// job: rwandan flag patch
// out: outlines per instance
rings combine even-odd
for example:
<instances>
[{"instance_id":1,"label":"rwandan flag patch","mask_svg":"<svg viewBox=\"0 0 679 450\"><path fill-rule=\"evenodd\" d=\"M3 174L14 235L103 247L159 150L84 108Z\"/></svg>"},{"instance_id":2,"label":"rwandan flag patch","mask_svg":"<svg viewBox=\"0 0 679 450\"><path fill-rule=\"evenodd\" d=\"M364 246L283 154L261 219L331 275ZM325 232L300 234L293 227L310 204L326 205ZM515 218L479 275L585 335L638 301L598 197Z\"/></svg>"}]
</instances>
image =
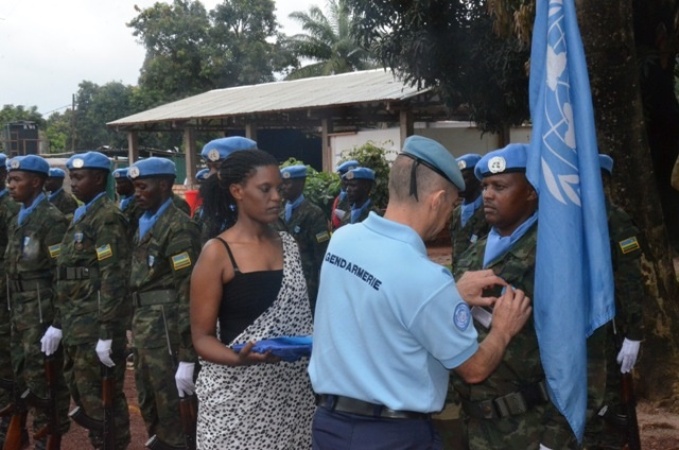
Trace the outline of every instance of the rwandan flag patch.
<instances>
[{"instance_id":1,"label":"rwandan flag patch","mask_svg":"<svg viewBox=\"0 0 679 450\"><path fill-rule=\"evenodd\" d=\"M48 247L48 250L51 258L54 259L58 257L60 253L61 249L61 244L56 244Z\"/></svg>"},{"instance_id":2,"label":"rwandan flag patch","mask_svg":"<svg viewBox=\"0 0 679 450\"><path fill-rule=\"evenodd\" d=\"M624 255L625 254L626 254L634 251L640 249L640 246L636 237L637 236L634 236L619 242L619 245Z\"/></svg>"},{"instance_id":3,"label":"rwandan flag patch","mask_svg":"<svg viewBox=\"0 0 679 450\"><path fill-rule=\"evenodd\" d=\"M187 252L182 252L182 253L172 256L172 260L173 270L176 271L186 268L191 266L192 264L190 257Z\"/></svg>"},{"instance_id":4,"label":"rwandan flag patch","mask_svg":"<svg viewBox=\"0 0 679 450\"><path fill-rule=\"evenodd\" d=\"M112 249L109 243L105 245L101 246L96 249L97 259L98 261L102 261L106 259L111 257L113 255L112 250Z\"/></svg>"},{"instance_id":5,"label":"rwandan flag patch","mask_svg":"<svg viewBox=\"0 0 679 450\"><path fill-rule=\"evenodd\" d=\"M326 241L330 239L329 233L327 231L324 231L317 233L315 236L317 243L321 243Z\"/></svg>"}]
</instances>

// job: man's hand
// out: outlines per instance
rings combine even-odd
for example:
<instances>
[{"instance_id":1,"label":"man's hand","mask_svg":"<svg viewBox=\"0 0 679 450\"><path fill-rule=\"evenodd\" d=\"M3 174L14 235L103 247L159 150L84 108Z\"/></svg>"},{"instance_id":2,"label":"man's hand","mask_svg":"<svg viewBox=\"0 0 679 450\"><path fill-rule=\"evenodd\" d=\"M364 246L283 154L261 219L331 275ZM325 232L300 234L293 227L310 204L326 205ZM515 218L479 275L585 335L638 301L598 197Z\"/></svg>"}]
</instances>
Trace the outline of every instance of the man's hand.
<instances>
[{"instance_id":1,"label":"man's hand","mask_svg":"<svg viewBox=\"0 0 679 450\"><path fill-rule=\"evenodd\" d=\"M252 352L255 342L250 341L245 344L241 350L237 354L238 359L236 365L250 365L264 363L275 363L280 362L280 358L273 355L270 351L265 353L258 353Z\"/></svg>"},{"instance_id":2,"label":"man's hand","mask_svg":"<svg viewBox=\"0 0 679 450\"><path fill-rule=\"evenodd\" d=\"M498 286L507 286L507 283L501 278L495 275L493 271L489 269L487 270L473 271L465 272L461 278L456 283L457 289L463 300L471 306L491 306L497 301L497 297L493 296L485 297L482 295L484 290Z\"/></svg>"},{"instance_id":3,"label":"man's hand","mask_svg":"<svg viewBox=\"0 0 679 450\"><path fill-rule=\"evenodd\" d=\"M531 314L532 310L530 298L527 297L523 291L514 289L512 287L508 287L503 295L497 300L493 309L493 317L492 328L495 332L499 332L505 336L508 341L518 333L524 326Z\"/></svg>"}]
</instances>

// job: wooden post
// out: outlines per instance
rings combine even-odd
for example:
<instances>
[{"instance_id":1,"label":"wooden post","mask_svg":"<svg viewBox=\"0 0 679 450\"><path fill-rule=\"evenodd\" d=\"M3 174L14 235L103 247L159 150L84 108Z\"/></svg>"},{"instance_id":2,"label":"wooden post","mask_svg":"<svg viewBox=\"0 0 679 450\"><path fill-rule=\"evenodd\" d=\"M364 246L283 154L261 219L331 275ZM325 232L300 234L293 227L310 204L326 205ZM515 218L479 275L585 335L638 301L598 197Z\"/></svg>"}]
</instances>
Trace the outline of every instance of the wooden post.
<instances>
[{"instance_id":1,"label":"wooden post","mask_svg":"<svg viewBox=\"0 0 679 450\"><path fill-rule=\"evenodd\" d=\"M196 152L196 148L193 128L185 128L183 138L183 146L185 153L185 162L187 182L190 189L193 189L195 184L196 166L195 156Z\"/></svg>"},{"instance_id":2,"label":"wooden post","mask_svg":"<svg viewBox=\"0 0 679 450\"><path fill-rule=\"evenodd\" d=\"M245 126L245 137L246 137L255 141L257 141L257 128L256 123L248 122Z\"/></svg>"},{"instance_id":3,"label":"wooden post","mask_svg":"<svg viewBox=\"0 0 679 450\"><path fill-rule=\"evenodd\" d=\"M332 167L333 157L329 134L332 132L332 124L327 118L321 119L322 135L322 170L326 172L332 172Z\"/></svg>"},{"instance_id":4,"label":"wooden post","mask_svg":"<svg viewBox=\"0 0 679 450\"><path fill-rule=\"evenodd\" d=\"M128 131L128 165L132 165L139 157L138 148L138 131Z\"/></svg>"},{"instance_id":5,"label":"wooden post","mask_svg":"<svg viewBox=\"0 0 679 450\"><path fill-rule=\"evenodd\" d=\"M414 127L412 111L408 107L400 110L399 116L400 122L400 140L399 149L402 148L404 142L406 138L414 134Z\"/></svg>"}]
</instances>

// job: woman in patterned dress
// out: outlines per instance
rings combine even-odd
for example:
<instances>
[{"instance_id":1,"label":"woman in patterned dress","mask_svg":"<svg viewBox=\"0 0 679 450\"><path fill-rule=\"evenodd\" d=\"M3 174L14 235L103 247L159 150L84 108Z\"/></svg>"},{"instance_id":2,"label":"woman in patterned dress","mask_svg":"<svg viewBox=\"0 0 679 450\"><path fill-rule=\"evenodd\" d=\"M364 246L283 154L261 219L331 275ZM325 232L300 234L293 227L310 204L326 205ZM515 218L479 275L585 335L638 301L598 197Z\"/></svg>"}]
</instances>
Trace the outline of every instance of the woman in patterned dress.
<instances>
[{"instance_id":1,"label":"woman in patterned dress","mask_svg":"<svg viewBox=\"0 0 679 450\"><path fill-rule=\"evenodd\" d=\"M191 281L191 321L193 344L201 359L201 368L196 385L199 402L197 433L197 448L203 450L220 449L239 450L297 450L311 447L310 432L314 401L306 369L308 364L306 359L290 362L282 361L273 355L252 352L252 346L259 340L283 336L312 334L312 318L297 246L290 234L276 232L271 225L279 216L281 201L278 191L281 181L278 165L274 157L260 149L234 152L222 162L218 176L223 199L216 199L224 221L234 225L206 243L194 269ZM240 352L233 351L230 346L245 343Z\"/></svg>"}]
</instances>

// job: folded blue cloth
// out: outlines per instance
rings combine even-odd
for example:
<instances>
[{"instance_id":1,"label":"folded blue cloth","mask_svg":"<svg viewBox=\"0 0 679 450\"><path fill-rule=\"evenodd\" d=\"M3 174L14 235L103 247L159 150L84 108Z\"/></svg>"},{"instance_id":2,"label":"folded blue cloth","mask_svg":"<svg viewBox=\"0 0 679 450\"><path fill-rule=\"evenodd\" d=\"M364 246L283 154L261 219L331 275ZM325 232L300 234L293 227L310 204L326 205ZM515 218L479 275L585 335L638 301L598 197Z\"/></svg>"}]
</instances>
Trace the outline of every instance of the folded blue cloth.
<instances>
[{"instance_id":1,"label":"folded blue cloth","mask_svg":"<svg viewBox=\"0 0 679 450\"><path fill-rule=\"evenodd\" d=\"M256 353L265 353L269 351L274 355L285 361L292 362L296 361L304 357L310 357L312 348L312 337L309 335L305 336L284 336L270 339L266 339L259 341L253 346L252 351ZM240 344L235 344L231 347L234 351L238 352L245 346L245 342Z\"/></svg>"}]
</instances>

